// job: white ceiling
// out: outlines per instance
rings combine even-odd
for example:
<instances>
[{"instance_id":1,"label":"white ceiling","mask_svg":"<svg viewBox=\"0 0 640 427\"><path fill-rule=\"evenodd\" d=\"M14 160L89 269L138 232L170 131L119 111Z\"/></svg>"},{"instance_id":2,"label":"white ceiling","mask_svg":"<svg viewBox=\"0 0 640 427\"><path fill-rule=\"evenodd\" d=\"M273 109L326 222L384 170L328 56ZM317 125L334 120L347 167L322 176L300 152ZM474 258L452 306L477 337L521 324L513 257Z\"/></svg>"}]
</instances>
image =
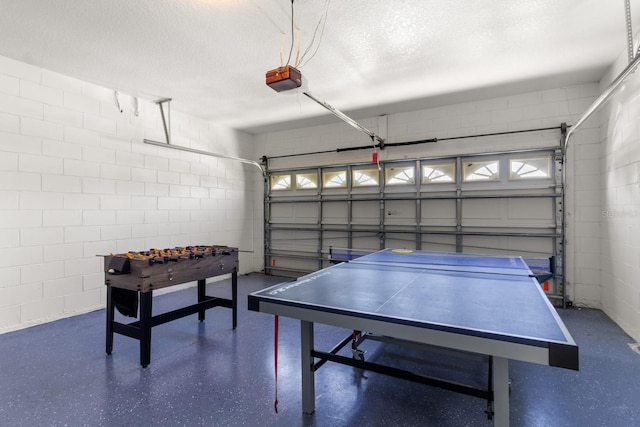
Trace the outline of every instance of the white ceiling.
<instances>
[{"instance_id":1,"label":"white ceiling","mask_svg":"<svg viewBox=\"0 0 640 427\"><path fill-rule=\"evenodd\" d=\"M314 31L322 18L311 52L318 48L312 59L308 53L299 67L313 94L355 119L441 104L597 80L604 71L627 47L624 0L297 0L294 4L294 26L300 30L301 55L310 46ZM286 63L291 41L291 1L279 0L0 0L0 54L11 58L147 99L173 98L172 108L224 125L254 133L337 120L321 107L302 95L277 93L265 85L265 72L279 66L282 34L286 33L284 59ZM632 0L633 23L640 25L640 0ZM290 64L295 62L296 46Z\"/></svg>"}]
</instances>

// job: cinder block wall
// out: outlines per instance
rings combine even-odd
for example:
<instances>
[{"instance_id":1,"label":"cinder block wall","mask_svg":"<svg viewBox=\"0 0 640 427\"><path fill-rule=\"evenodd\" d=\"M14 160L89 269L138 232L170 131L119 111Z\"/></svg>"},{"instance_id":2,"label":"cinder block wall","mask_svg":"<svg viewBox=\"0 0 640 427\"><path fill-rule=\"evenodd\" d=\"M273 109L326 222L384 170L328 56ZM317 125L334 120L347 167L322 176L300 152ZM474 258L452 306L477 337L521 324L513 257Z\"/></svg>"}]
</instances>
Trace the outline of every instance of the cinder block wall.
<instances>
[{"instance_id":1,"label":"cinder block wall","mask_svg":"<svg viewBox=\"0 0 640 427\"><path fill-rule=\"evenodd\" d=\"M598 216L598 225L602 235L601 244L602 263L601 267L602 299L602 309L636 341L640 343L640 120L640 75L637 69L603 108L600 114L601 126L601 150L593 154L600 163L601 170L598 193L601 197L601 209ZM607 76L602 80L601 89L605 89L610 83L627 65L626 53L611 68Z\"/></svg>"},{"instance_id":2,"label":"cinder block wall","mask_svg":"<svg viewBox=\"0 0 640 427\"><path fill-rule=\"evenodd\" d=\"M123 113L117 108L113 89L81 81L0 56L0 333L34 324L104 307L104 280L100 254L195 244L221 244L239 247L242 251L240 258L241 272L260 270L262 261L262 178L257 169L237 162L165 149L143 144L143 138L164 141L160 112L152 99L140 97L139 115L135 115L135 100L129 93L120 96ZM252 157L252 136L215 125L172 108L172 143L235 157Z\"/></svg>"}]
</instances>

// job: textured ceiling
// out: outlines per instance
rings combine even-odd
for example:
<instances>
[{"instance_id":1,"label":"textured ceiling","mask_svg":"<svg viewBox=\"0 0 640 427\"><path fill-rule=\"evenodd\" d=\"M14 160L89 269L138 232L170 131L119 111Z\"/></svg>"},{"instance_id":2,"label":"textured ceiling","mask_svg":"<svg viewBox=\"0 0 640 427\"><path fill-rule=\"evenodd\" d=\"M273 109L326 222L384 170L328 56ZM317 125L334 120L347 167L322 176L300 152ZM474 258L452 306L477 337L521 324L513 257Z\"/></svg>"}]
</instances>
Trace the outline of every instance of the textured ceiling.
<instances>
[{"instance_id":1,"label":"textured ceiling","mask_svg":"<svg viewBox=\"0 0 640 427\"><path fill-rule=\"evenodd\" d=\"M294 4L294 27L300 30L300 55L311 46L299 67L313 95L356 118L434 105L599 79L606 67L627 48L624 0L402 0L297 0ZM291 1L281 0L0 0L0 55L152 100L164 97L173 98L172 108L238 129L256 132L338 120L305 96L275 92L265 85L265 72L279 66L283 32L286 36L283 56L286 63L291 40ZM632 0L633 23L640 23L640 1ZM295 45L290 63L295 63Z\"/></svg>"}]
</instances>

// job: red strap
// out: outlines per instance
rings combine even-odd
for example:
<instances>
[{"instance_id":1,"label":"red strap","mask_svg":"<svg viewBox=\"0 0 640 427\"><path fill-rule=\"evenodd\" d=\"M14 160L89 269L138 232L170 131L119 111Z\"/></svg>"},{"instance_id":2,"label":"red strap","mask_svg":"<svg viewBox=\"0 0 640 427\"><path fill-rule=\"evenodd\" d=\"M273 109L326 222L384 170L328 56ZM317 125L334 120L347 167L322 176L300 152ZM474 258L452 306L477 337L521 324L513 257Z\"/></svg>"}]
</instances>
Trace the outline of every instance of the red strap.
<instances>
[{"instance_id":1,"label":"red strap","mask_svg":"<svg viewBox=\"0 0 640 427\"><path fill-rule=\"evenodd\" d=\"M277 407L278 403L277 392L277 384L278 362L278 322L279 316L275 314L274 333L274 356L275 378L275 395L274 408L276 413L278 413L278 409Z\"/></svg>"}]
</instances>

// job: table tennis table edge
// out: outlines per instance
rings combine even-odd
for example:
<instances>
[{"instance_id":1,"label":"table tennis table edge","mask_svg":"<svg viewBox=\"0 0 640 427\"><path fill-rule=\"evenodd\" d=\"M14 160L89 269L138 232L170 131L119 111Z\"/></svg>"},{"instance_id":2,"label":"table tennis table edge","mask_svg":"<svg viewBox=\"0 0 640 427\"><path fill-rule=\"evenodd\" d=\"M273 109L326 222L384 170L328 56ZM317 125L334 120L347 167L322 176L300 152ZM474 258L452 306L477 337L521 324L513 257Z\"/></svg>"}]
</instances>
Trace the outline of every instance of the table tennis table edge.
<instances>
[{"instance_id":1,"label":"table tennis table edge","mask_svg":"<svg viewBox=\"0 0 640 427\"><path fill-rule=\"evenodd\" d=\"M569 369L578 370L578 348L570 343L550 342L535 340L514 342L490 336L481 336L471 335L455 328L444 328L436 329L393 320L388 318L378 318L371 316L360 317L336 311L320 310L316 307L302 304L289 304L261 299L254 295L249 295L249 310L286 317L308 322L317 323L343 328L364 331L409 341L485 355Z\"/></svg>"}]
</instances>

